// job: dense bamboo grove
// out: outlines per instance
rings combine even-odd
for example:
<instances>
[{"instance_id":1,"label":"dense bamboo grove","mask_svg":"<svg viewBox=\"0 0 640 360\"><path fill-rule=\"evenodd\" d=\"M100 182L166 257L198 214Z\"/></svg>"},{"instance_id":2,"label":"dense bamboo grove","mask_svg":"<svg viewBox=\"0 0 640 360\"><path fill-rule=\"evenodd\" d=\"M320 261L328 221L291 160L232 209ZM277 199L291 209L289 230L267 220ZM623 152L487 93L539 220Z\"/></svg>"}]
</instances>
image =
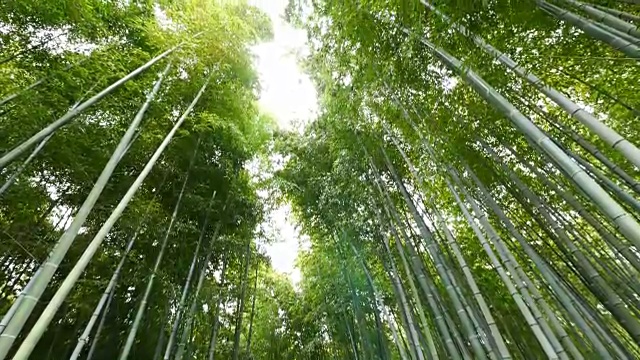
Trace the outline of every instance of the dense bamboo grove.
<instances>
[{"instance_id":1,"label":"dense bamboo grove","mask_svg":"<svg viewBox=\"0 0 640 360\"><path fill-rule=\"evenodd\" d=\"M273 36L269 18L256 8L240 1L10 1L0 4L0 254L0 359L402 359L640 359L640 96L640 5L632 1L593 0L467 1L289 1L286 20L308 32L310 55L303 61L319 92L320 112L301 134L283 132L257 107L260 86L249 47ZM296 289L285 276L275 272L259 244L276 240L265 225L270 208L289 203L309 246L297 258L302 278ZM285 160L273 171L273 156Z\"/></svg>"}]
</instances>

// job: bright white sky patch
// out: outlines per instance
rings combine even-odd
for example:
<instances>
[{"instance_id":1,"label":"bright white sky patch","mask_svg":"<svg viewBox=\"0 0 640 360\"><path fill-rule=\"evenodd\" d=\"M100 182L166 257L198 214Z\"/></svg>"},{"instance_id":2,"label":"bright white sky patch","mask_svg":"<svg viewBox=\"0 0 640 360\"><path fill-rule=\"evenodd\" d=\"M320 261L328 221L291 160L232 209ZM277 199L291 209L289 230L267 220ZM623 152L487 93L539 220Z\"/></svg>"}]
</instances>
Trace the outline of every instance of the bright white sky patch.
<instances>
[{"instance_id":1,"label":"bright white sky patch","mask_svg":"<svg viewBox=\"0 0 640 360\"><path fill-rule=\"evenodd\" d=\"M309 77L303 73L298 64L298 59L308 54L308 49L306 45L307 35L304 30L295 29L282 18L287 0L254 0L253 3L267 13L272 20L274 31L274 41L259 44L252 49L257 58L256 65L259 72L262 89L260 101L263 110L275 116L280 126L287 130L299 129L306 123L313 118L317 108L317 98L315 89Z\"/></svg>"},{"instance_id":2,"label":"bright white sky patch","mask_svg":"<svg viewBox=\"0 0 640 360\"><path fill-rule=\"evenodd\" d=\"M252 49L256 57L255 65L260 75L261 91L259 102L262 110L274 116L279 126L285 130L296 130L301 131L302 126L314 118L317 110L317 97L315 89L309 77L303 72L298 64L298 59L307 54L308 49L306 45L307 37L305 30L295 29L282 18L288 0L254 0L249 2L264 11L270 16L273 25L274 37L272 41L257 45ZM288 205L277 209L270 214L268 219L271 229L275 234L276 243L266 246L266 252L271 257L273 268L277 271L287 274L295 285L300 281L300 271L296 267L295 263L300 247L301 238L290 214L291 209Z\"/></svg>"}]
</instances>

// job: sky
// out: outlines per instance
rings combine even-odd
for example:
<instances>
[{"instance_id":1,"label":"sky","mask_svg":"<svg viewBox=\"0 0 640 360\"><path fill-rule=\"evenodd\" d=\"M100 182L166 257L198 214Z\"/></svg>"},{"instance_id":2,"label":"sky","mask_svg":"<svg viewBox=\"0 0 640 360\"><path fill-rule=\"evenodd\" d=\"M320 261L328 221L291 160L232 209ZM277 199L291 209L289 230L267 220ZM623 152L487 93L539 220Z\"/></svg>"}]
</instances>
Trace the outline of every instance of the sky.
<instances>
[{"instance_id":1,"label":"sky","mask_svg":"<svg viewBox=\"0 0 640 360\"><path fill-rule=\"evenodd\" d=\"M305 30L295 29L282 18L288 0L254 0L249 2L264 11L271 17L275 37L270 41L254 46L252 50L256 57L255 64L260 76L261 90L259 101L262 110L274 116L279 126L286 130L301 130L303 125L313 119L317 111L317 96L310 78L304 73L299 65L299 58L307 53L307 36ZM294 285L300 281L300 271L296 268L295 263L300 247L305 245L291 214L291 206L285 205L272 212L268 220L278 242L266 246L266 252L271 258L273 268L277 271L288 275Z\"/></svg>"}]
</instances>

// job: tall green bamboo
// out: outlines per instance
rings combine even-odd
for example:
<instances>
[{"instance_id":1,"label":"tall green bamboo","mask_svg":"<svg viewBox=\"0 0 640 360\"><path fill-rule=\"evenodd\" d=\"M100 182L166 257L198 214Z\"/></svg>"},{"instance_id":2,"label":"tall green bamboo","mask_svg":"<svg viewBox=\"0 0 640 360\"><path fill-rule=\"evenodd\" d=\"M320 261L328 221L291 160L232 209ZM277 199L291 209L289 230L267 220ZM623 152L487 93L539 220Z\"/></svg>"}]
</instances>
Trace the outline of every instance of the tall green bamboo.
<instances>
[{"instance_id":1,"label":"tall green bamboo","mask_svg":"<svg viewBox=\"0 0 640 360\"><path fill-rule=\"evenodd\" d=\"M388 349L383 337L385 336L382 327L382 317L387 318L386 310L385 306L382 302L373 278L363 258L352 242L348 241L351 249L362 268L371 291L375 304L382 314L382 316L374 310L374 315L376 319L376 325L378 326L379 334L379 345L385 349L384 359L389 359ZM398 347L400 356L402 360L408 359L405 351L403 346L399 346L396 330L392 325L392 323L389 323L390 330L392 331L392 336Z\"/></svg>"},{"instance_id":2,"label":"tall green bamboo","mask_svg":"<svg viewBox=\"0 0 640 360\"><path fill-rule=\"evenodd\" d=\"M533 166L528 162L521 159L518 153L510 147L505 145L505 148L512 154L530 171L548 187L565 200L588 224L592 226L613 249L614 253L620 253L640 274L640 258L634 253L629 245L625 244L607 229L603 225L603 224L590 213L569 190L560 187L554 182L549 179L547 175L542 173L537 167Z\"/></svg>"},{"instance_id":3,"label":"tall green bamboo","mask_svg":"<svg viewBox=\"0 0 640 360\"><path fill-rule=\"evenodd\" d=\"M541 325L528 307L518 289L511 280L483 234L475 223L473 219L464 205L458 193L448 179L445 179L450 192L453 194L455 200L467 221L481 243L482 246L506 287L509 293L514 300L520 311L539 342L543 350L550 359L559 359L556 349L547 337L547 332L543 330Z\"/></svg>"},{"instance_id":4,"label":"tall green bamboo","mask_svg":"<svg viewBox=\"0 0 640 360\"><path fill-rule=\"evenodd\" d=\"M225 282L225 278L228 264L227 254L225 253L225 257L223 260L218 293L216 297L216 303L214 307L214 317L212 327L212 332L211 339L209 344L208 353L208 360L214 360L219 326L220 326L219 321L220 306L222 302L223 298L222 293L222 288Z\"/></svg>"},{"instance_id":5,"label":"tall green bamboo","mask_svg":"<svg viewBox=\"0 0 640 360\"><path fill-rule=\"evenodd\" d=\"M40 131L11 150L0 158L0 170L5 167L28 149L55 131L69 122L78 115L127 82L146 70L159 61L163 59L184 45L186 43L181 43L167 50L131 72L122 78L118 80L89 99L85 101ZM200 35L196 34L194 38Z\"/></svg>"},{"instance_id":6,"label":"tall green bamboo","mask_svg":"<svg viewBox=\"0 0 640 360\"><path fill-rule=\"evenodd\" d=\"M197 306L200 300L200 293L205 281L210 260L214 248L213 244L217 242L218 238L218 233L223 223L218 222L215 229L210 242L210 248L202 264L202 268L200 272L196 288L193 294L193 298L188 312L185 317L185 323L181 337L177 347L175 358L177 360L181 360L185 353L189 340ZM226 258L223 262L223 266L221 278L221 282L223 283L226 269ZM223 206L222 213L226 210L229 197Z\"/></svg>"},{"instance_id":7,"label":"tall green bamboo","mask_svg":"<svg viewBox=\"0 0 640 360\"><path fill-rule=\"evenodd\" d=\"M177 218L181 203L189 178L190 172L195 163L200 140L198 140L194 151L184 180L179 195L177 199L164 237L161 243L160 248L144 292L136 312L134 320L129 330L127 339L118 359L123 360L127 359L132 347L147 306L149 300L156 276L161 264L175 223Z\"/></svg>"},{"instance_id":8,"label":"tall green bamboo","mask_svg":"<svg viewBox=\"0 0 640 360\"><path fill-rule=\"evenodd\" d=\"M527 107L543 117L547 122L568 136L590 154L598 160L627 184L631 189L640 194L640 182L636 180L630 175L622 169L604 154L598 150L596 146L578 133L560 122L538 106L527 104Z\"/></svg>"},{"instance_id":9,"label":"tall green bamboo","mask_svg":"<svg viewBox=\"0 0 640 360\"><path fill-rule=\"evenodd\" d=\"M639 16L615 9L610 8L603 6L594 4L593 7L608 13L617 17L623 20L640 22L640 16Z\"/></svg>"},{"instance_id":10,"label":"tall green bamboo","mask_svg":"<svg viewBox=\"0 0 640 360\"><path fill-rule=\"evenodd\" d=\"M141 228L140 226L129 241L113 274L107 286L93 312L89 321L80 337L76 346L69 360L77 360L81 354L82 350L86 344L89 338L89 336L98 318L102 314L102 318L104 319L112 298L123 267L127 257L133 246L140 232Z\"/></svg>"},{"instance_id":11,"label":"tall green bamboo","mask_svg":"<svg viewBox=\"0 0 640 360\"><path fill-rule=\"evenodd\" d=\"M45 290L75 239L79 231L98 199L127 148L152 101L158 92L163 80L170 68L170 63L160 75L158 79L121 139L95 183L89 194L78 211L77 211L71 224L52 249L47 259L40 267L16 300L14 305L16 309L5 315L6 325L0 337L0 359L4 359L16 338Z\"/></svg>"},{"instance_id":12,"label":"tall green bamboo","mask_svg":"<svg viewBox=\"0 0 640 360\"><path fill-rule=\"evenodd\" d=\"M412 296L414 297L416 304L416 309L422 326L422 330L426 339L428 350L427 358L434 359L438 359L438 354L429 327L417 289L413 280L413 276L403 250L400 238L404 239L408 246L408 240L404 231L398 228L402 224L400 219L387 192L383 190L383 186L380 182L379 176L374 182L383 203L381 206L387 215L389 230L391 230L396 248L400 256Z\"/></svg>"},{"instance_id":13,"label":"tall green bamboo","mask_svg":"<svg viewBox=\"0 0 640 360\"><path fill-rule=\"evenodd\" d=\"M525 300L530 303L530 307L534 315L541 318L542 314L533 304L538 304L550 322L554 331L558 336L563 345L571 354L574 359L582 359L582 356L573 342L570 338L555 314L551 309L538 290L538 287L531 280L521 267L516 259L506 246L493 227L487 219L487 214L481 210L476 201L468 193L466 189L462 188L464 194L467 198L472 207L473 211L477 214L481 213L480 221L489 232L490 236L494 236L497 240L496 243L498 251L504 253L508 260L504 264L515 264L509 270L516 281L524 283L530 295L525 294ZM469 174L473 174L473 171L465 164L465 169ZM555 336L547 335L554 343ZM543 328L548 326L543 320L541 324ZM552 331L546 330L546 334L552 334ZM454 173L455 177L459 179L457 173ZM559 344L554 345L557 349Z\"/></svg>"},{"instance_id":14,"label":"tall green bamboo","mask_svg":"<svg viewBox=\"0 0 640 360\"><path fill-rule=\"evenodd\" d=\"M69 293L115 223L120 217L133 197L156 163L163 152L169 144L177 131L184 122L193 109L205 90L207 85L211 78L211 75L207 79L196 96L189 106L177 121L165 137L143 169L116 207L97 233L73 268L67 276L49 303L14 357L14 360L26 359L33 350L36 344L62 303ZM8 327L3 334L7 333Z\"/></svg>"},{"instance_id":15,"label":"tall green bamboo","mask_svg":"<svg viewBox=\"0 0 640 360\"><path fill-rule=\"evenodd\" d=\"M254 287L253 291L251 311L250 315L249 328L247 338L246 351L249 355L251 352L251 341L253 333L253 329L255 314L255 309L256 301L258 286L258 278L259 264L256 265L255 278Z\"/></svg>"},{"instance_id":16,"label":"tall green bamboo","mask_svg":"<svg viewBox=\"0 0 640 360\"><path fill-rule=\"evenodd\" d=\"M640 201L635 198L610 179L601 171L587 161L581 156L569 149L564 148L564 151L575 159L577 163L581 165L584 169L594 176L595 179L628 205L636 212L640 212ZM638 245L634 238L630 239L637 247Z\"/></svg>"}]
</instances>

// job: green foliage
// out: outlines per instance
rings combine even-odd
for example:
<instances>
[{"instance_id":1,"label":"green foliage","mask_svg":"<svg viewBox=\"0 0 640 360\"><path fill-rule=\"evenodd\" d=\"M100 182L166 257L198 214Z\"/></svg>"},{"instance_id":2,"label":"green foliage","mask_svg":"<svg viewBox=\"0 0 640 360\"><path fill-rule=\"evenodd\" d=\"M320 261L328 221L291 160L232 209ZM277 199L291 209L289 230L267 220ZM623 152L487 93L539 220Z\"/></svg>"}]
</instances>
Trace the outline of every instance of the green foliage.
<instances>
[{"instance_id":1,"label":"green foliage","mask_svg":"<svg viewBox=\"0 0 640 360\"><path fill-rule=\"evenodd\" d=\"M292 24L307 31L311 53L303 64L316 84L321 109L318 117L300 134L277 131L275 120L256 105L260 88L249 46L274 38L268 16L243 1L182 0L176 1L8 1L0 6L0 153L5 153L80 103L166 50L178 46L167 59L145 71L60 128L0 197L0 314L6 313L53 247L84 200L167 61L173 65L135 137L17 341L21 340L179 116L184 112L208 78L206 91L110 233L36 347L34 357L52 359L69 357L133 235L137 241L128 255L98 337L95 326L81 357L95 345L94 359L118 359L145 289L185 179L186 190L130 357L155 360L162 355L177 312L183 312L171 358L184 350L184 359L207 359L213 350L217 358L240 360L501 358L507 351L512 358L638 358L640 263L635 235L620 230L620 219L638 219L638 169L530 84L418 1L289 1L285 15ZM540 9L540 2L488 1L438 1L434 6L488 42L634 143L640 143L638 82L640 74L634 60ZM542 130L619 204L624 214L614 218L576 184L576 174L568 174L540 149L546 144L515 128L507 116L458 76L471 69ZM274 271L261 249L267 210L278 204L290 204L307 246L297 258L303 279L296 285ZM181 294L200 234L204 239L184 308L179 308ZM424 40L460 59L460 69L440 61ZM590 2L638 16L640 7L616 1ZM19 168L26 155L0 171L3 183ZM584 10L556 1L560 5L598 24Z\"/></svg>"},{"instance_id":2,"label":"green foliage","mask_svg":"<svg viewBox=\"0 0 640 360\"><path fill-rule=\"evenodd\" d=\"M212 1L180 1L161 6L148 2L61 2L4 2L0 7L0 22L27 39L41 29L61 29L68 32L64 39L98 46L88 53L75 53L53 43L33 48L17 39L1 49L4 56L18 55L2 65L3 98L44 77L42 84L24 92L2 107L2 154L66 112L74 103L85 100L163 51L183 41L185 45L168 59L174 64L130 148L121 161L43 297L48 300L89 242L117 204L174 122L192 100L207 75L213 79L197 105L112 231L35 351L51 359L68 357L104 290L130 236L138 232L137 240L127 259L93 357L107 360L117 357L144 289L184 178L190 176L170 241L132 355L136 358L153 358L159 333L168 331L172 324L166 307L175 306L201 230L209 197L216 193L197 267L208 274L194 316L193 334L203 334L197 346L190 345L187 350L207 352L214 301L224 296L225 304L233 303L239 287L244 244L253 240L257 225L262 222L264 209L245 165L267 149L275 123L259 112L256 100L258 84L248 46L273 36L269 19L257 9L241 3L222 5ZM164 65L157 65L130 81L58 131L1 198L0 219L3 275L7 282L2 288L0 310L3 315L62 233L65 221L79 207ZM213 275L226 260L232 281L220 288ZM21 159L2 171L3 183L17 168ZM188 166L198 140L200 144L193 167ZM159 22L153 10L163 12L168 23ZM207 253L212 252L210 264L203 263ZM194 301L192 288L187 304ZM84 350L86 355L94 335ZM205 312L202 304L210 304ZM246 297L253 297L251 288Z\"/></svg>"}]
</instances>

